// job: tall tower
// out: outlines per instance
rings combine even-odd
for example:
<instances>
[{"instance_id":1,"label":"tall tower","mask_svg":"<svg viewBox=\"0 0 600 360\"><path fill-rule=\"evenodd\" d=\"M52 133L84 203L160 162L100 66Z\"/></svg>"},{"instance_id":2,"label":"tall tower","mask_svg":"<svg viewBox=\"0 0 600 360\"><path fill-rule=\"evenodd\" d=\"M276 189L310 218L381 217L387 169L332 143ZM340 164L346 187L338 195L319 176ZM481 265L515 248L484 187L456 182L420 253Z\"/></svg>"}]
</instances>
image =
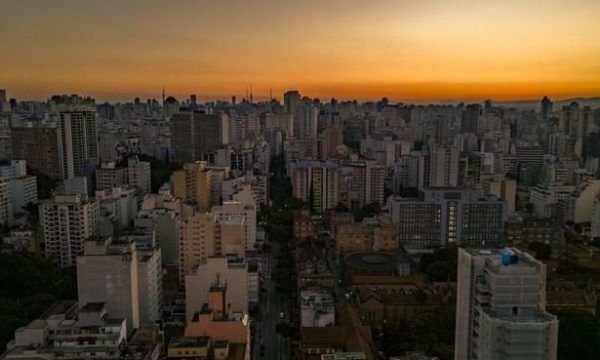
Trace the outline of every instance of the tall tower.
<instances>
[{"instance_id":1,"label":"tall tower","mask_svg":"<svg viewBox=\"0 0 600 360\"><path fill-rule=\"evenodd\" d=\"M192 111L176 113L172 116L171 123L171 135L174 152L174 160L180 163L190 163L202 159L203 154L215 149L220 145L228 142L228 119L226 115L206 114Z\"/></svg>"},{"instance_id":2,"label":"tall tower","mask_svg":"<svg viewBox=\"0 0 600 360\"><path fill-rule=\"evenodd\" d=\"M541 115L544 122L548 122L553 109L553 103L547 96L543 96L545 97L541 100Z\"/></svg>"},{"instance_id":3,"label":"tall tower","mask_svg":"<svg viewBox=\"0 0 600 360\"><path fill-rule=\"evenodd\" d=\"M284 94L284 109L285 113L289 114L293 114L295 111L301 99L300 93L296 90L291 90L285 93Z\"/></svg>"},{"instance_id":4,"label":"tall tower","mask_svg":"<svg viewBox=\"0 0 600 360\"><path fill-rule=\"evenodd\" d=\"M93 110L83 110L69 110L60 112L60 120L59 124L60 134L60 154L63 166L62 170L64 179L68 179L77 176L84 176L88 167L97 165L98 155L96 112Z\"/></svg>"}]
</instances>

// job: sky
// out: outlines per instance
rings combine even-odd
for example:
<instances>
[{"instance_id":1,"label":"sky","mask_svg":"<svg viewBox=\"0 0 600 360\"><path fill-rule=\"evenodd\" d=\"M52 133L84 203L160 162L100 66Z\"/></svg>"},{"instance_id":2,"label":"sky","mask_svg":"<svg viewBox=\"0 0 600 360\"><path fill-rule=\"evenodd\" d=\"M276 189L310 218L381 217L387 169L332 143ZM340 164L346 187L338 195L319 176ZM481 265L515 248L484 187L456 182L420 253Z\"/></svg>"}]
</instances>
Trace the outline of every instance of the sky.
<instances>
[{"instance_id":1,"label":"sky","mask_svg":"<svg viewBox=\"0 0 600 360\"><path fill-rule=\"evenodd\" d=\"M310 97L367 100L385 96L394 101L499 100L535 99L544 95L559 98L600 96L600 0L452 0L292 0L1 0L0 5L0 88L7 88L8 96L20 99L45 99L56 93L76 93L110 101L152 97L159 98L163 87L167 93L181 99L195 93L201 101L233 96L242 97L251 83L255 100L280 96L286 89L296 89Z\"/></svg>"}]
</instances>

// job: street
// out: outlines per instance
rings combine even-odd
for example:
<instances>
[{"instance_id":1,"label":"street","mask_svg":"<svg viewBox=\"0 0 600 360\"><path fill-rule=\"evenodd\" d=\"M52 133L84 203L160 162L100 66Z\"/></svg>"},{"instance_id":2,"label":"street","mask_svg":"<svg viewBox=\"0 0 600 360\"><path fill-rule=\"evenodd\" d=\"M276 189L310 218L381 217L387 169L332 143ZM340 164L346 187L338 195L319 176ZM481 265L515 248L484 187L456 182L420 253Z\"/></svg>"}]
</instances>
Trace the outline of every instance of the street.
<instances>
[{"instance_id":1,"label":"street","mask_svg":"<svg viewBox=\"0 0 600 360\"><path fill-rule=\"evenodd\" d=\"M253 359L266 359L270 360L285 359L289 359L289 341L281 336L276 331L276 325L280 322L289 322L289 312L284 295L277 292L271 274L276 265L277 259L280 253L280 245L276 242L271 242L272 247L271 252L265 254L264 281L262 285L266 290L260 294L260 319L255 321L255 331L252 335L254 339ZM283 312L287 316L282 321L279 314ZM262 357L261 355L261 348L264 344L264 349Z\"/></svg>"},{"instance_id":2,"label":"street","mask_svg":"<svg viewBox=\"0 0 600 360\"><path fill-rule=\"evenodd\" d=\"M341 306L347 304L347 300L345 296L346 292L344 288L344 284L342 268L340 263L340 259L339 255L336 255L336 250L334 245L330 236L324 236L326 249L327 249L327 260L329 268L333 275L335 284L334 293L336 300L336 305Z\"/></svg>"}]
</instances>

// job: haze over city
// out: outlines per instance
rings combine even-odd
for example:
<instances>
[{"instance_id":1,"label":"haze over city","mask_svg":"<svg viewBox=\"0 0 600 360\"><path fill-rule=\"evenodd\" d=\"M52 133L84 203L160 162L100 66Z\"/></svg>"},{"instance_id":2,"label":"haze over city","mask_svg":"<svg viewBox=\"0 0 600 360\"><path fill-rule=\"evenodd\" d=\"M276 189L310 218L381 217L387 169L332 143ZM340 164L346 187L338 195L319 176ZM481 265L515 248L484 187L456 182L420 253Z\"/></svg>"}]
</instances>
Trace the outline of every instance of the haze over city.
<instances>
[{"instance_id":1,"label":"haze over city","mask_svg":"<svg viewBox=\"0 0 600 360\"><path fill-rule=\"evenodd\" d=\"M600 95L600 46L596 40L600 31L600 2L591 0L563 1L394 1L390 0L360 1L249 1L155 0L133 1L108 1L26 0L0 2L2 58L0 81L15 97L36 100L44 99L55 93L86 93L99 100L122 101L136 96L158 97L163 86L173 97L195 93L208 100L244 95L247 87L252 83L255 99L267 99L270 93L279 94L290 88L299 88L310 97L373 100L386 96L394 101L495 100L536 99L544 95L559 98Z\"/></svg>"},{"instance_id":2,"label":"haze over city","mask_svg":"<svg viewBox=\"0 0 600 360\"><path fill-rule=\"evenodd\" d=\"M0 360L598 360L600 352L600 0L127 0L6 0L0 2Z\"/></svg>"}]
</instances>

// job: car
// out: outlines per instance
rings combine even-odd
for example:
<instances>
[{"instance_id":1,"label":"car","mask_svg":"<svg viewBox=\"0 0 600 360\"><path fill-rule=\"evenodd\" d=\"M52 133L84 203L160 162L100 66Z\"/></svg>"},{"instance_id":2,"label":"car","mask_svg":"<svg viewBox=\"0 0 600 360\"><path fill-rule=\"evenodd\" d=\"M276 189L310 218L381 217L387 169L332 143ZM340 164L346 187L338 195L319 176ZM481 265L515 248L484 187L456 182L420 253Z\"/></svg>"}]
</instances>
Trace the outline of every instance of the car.
<instances>
[{"instance_id":1,"label":"car","mask_svg":"<svg viewBox=\"0 0 600 360\"><path fill-rule=\"evenodd\" d=\"M280 319L284 319L285 315L283 312L279 312L281 313L279 315Z\"/></svg>"}]
</instances>

